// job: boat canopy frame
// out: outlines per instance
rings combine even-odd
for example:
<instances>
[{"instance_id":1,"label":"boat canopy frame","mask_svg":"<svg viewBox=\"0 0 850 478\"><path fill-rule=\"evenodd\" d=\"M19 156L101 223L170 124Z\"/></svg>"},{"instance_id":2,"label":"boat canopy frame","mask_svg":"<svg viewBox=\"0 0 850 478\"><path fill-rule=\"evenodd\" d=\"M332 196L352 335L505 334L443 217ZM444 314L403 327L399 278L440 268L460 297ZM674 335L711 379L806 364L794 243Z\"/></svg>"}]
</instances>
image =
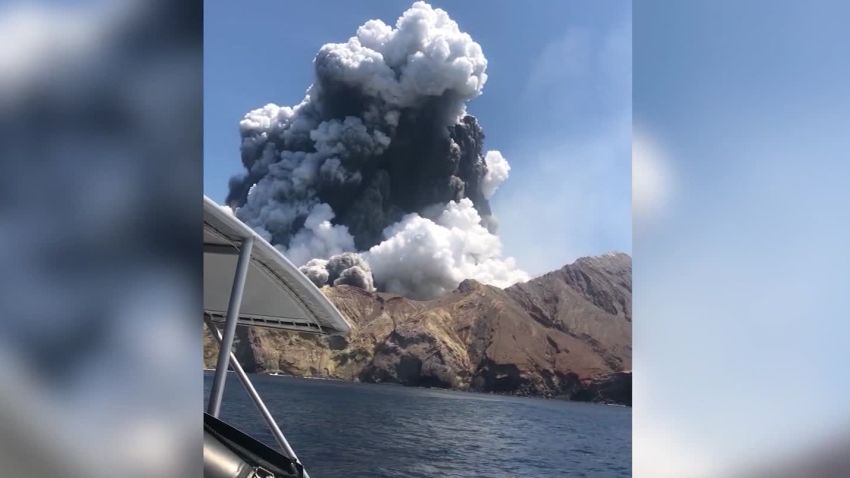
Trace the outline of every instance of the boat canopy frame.
<instances>
[{"instance_id":1,"label":"boat canopy frame","mask_svg":"<svg viewBox=\"0 0 850 478\"><path fill-rule=\"evenodd\" d=\"M301 468L305 477L309 476L268 408L265 404L232 350L237 325L268 327L304 333L328 335L347 335L352 327L345 318L311 281L275 248L226 209L204 195L204 323L219 346L219 350L206 412L215 419L219 418L228 368L233 370L269 428L282 453ZM223 296L226 292L228 268L233 272L226 308L222 310ZM250 286L261 288L261 294L249 294L247 306L243 303ZM217 323L223 325L223 331L219 330Z\"/></svg>"}]
</instances>

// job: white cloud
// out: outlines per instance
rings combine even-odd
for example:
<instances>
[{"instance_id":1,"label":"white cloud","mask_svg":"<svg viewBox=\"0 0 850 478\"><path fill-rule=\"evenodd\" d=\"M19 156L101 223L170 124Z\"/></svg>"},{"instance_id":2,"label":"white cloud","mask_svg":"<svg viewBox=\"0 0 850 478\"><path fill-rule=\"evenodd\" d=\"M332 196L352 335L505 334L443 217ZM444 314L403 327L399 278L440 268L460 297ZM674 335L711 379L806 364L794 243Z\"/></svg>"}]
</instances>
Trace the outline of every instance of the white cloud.
<instances>
[{"instance_id":1,"label":"white cloud","mask_svg":"<svg viewBox=\"0 0 850 478\"><path fill-rule=\"evenodd\" d=\"M504 287L530 279L527 274L517 268L513 258L502 256L502 244L498 237L487 230L480 222L480 216L469 199L465 198L458 202L449 202L441 214L433 221L414 213L406 216L399 222L387 228L384 232L386 240L373 247L365 254L377 282L387 291L419 299L429 299L454 289L462 280L470 278L499 287Z\"/></svg>"},{"instance_id":2,"label":"white cloud","mask_svg":"<svg viewBox=\"0 0 850 478\"><path fill-rule=\"evenodd\" d=\"M632 194L634 219L637 225L653 220L663 213L669 207L673 188L673 180L670 163L663 150L653 138L641 131L634 131L632 147Z\"/></svg>"},{"instance_id":3,"label":"white cloud","mask_svg":"<svg viewBox=\"0 0 850 478\"><path fill-rule=\"evenodd\" d=\"M0 97L7 95L14 95L16 90L37 79L41 80L45 75L61 65L67 65L71 62L80 60L83 55L89 55L101 33L105 22L91 13L76 7L66 8L35 3L14 2L0 7L0 41L5 47L0 50Z\"/></svg>"},{"instance_id":4,"label":"white cloud","mask_svg":"<svg viewBox=\"0 0 850 478\"><path fill-rule=\"evenodd\" d=\"M508 162L499 151L491 150L486 153L485 158L485 163L487 167L487 172L482 181L481 188L485 198L490 199L498 188L508 177L511 168Z\"/></svg>"}]
</instances>

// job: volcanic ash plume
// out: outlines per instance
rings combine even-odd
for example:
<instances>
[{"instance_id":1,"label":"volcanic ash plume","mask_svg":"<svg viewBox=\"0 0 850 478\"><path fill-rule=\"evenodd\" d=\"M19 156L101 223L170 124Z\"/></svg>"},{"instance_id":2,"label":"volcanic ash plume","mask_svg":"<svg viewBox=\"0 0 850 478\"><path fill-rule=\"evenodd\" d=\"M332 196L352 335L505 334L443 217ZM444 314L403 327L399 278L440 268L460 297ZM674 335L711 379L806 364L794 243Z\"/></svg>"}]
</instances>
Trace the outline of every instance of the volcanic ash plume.
<instances>
[{"instance_id":1,"label":"volcanic ash plume","mask_svg":"<svg viewBox=\"0 0 850 478\"><path fill-rule=\"evenodd\" d=\"M442 10L418 1L400 17L393 28L376 19L366 22L348 42L325 44L315 58L315 79L302 102L294 107L269 105L248 113L240 124L242 161L247 172L231 179L227 203L236 210L236 215L276 245L318 285L346 283L398 293L417 298L430 298L452 289L466 277L501 286L528 279L510 258L503 258L488 200L507 177L510 167L499 151L482 152L484 134L476 119L466 113L466 103L482 93L487 62L479 45Z\"/></svg>"}]
</instances>

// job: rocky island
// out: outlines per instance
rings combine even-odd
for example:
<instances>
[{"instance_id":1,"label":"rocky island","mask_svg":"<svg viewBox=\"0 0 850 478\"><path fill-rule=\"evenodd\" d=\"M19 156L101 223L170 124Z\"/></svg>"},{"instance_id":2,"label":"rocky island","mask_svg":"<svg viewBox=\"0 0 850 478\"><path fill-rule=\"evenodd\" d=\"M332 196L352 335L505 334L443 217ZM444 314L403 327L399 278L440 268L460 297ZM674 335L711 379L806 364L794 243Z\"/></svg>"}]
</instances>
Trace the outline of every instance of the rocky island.
<instances>
[{"instance_id":1,"label":"rocky island","mask_svg":"<svg viewBox=\"0 0 850 478\"><path fill-rule=\"evenodd\" d=\"M467 279L453 291L436 299L421 301L347 285L327 286L321 289L354 326L349 337L322 337L261 328L238 327L235 352L246 371L256 373L277 373L375 383L388 382L419 386L631 405L631 288L631 257L622 253L610 253L602 256L582 258L567 266L534 279L502 289ZM204 360L206 366L214 366L217 347L206 332L204 338Z\"/></svg>"}]
</instances>

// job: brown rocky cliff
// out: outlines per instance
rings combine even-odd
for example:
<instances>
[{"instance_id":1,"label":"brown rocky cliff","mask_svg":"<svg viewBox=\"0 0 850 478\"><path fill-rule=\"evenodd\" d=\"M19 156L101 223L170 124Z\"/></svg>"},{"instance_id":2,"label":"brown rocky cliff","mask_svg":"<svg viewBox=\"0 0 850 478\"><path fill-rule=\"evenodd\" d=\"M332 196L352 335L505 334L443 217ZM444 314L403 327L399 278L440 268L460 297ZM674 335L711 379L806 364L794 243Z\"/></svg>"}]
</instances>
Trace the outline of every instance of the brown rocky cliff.
<instances>
[{"instance_id":1,"label":"brown rocky cliff","mask_svg":"<svg viewBox=\"0 0 850 478\"><path fill-rule=\"evenodd\" d=\"M321 337L260 328L238 328L236 352L246 370L254 372L279 372L301 376L322 376L354 381L386 382L489 392L547 396L624 403L623 383L627 378L630 397L630 375L616 374L631 369L631 258L624 254L611 254L593 258L583 258L559 270L504 290L467 279L453 292L431 301L417 301L389 294L368 292L352 286L327 287L322 290L354 325L349 337ZM214 364L213 342L205 341L205 364ZM601 386L611 377L616 386Z\"/></svg>"}]
</instances>

